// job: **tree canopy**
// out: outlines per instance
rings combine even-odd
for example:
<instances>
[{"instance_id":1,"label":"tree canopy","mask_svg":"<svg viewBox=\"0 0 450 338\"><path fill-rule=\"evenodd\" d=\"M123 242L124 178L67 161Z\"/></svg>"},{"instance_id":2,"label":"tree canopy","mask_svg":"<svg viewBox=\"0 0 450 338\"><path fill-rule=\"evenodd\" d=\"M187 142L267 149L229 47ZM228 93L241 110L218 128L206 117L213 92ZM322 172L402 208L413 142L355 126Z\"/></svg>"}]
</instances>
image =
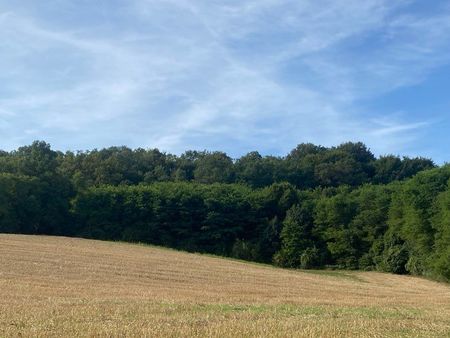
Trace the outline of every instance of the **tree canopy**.
<instances>
[{"instance_id":1,"label":"tree canopy","mask_svg":"<svg viewBox=\"0 0 450 338\"><path fill-rule=\"evenodd\" d=\"M422 275L450 281L450 166L436 167L430 159L387 155L376 158L363 143L346 143L330 148L309 144L300 144L284 157L264 156L257 152L251 152L235 160L223 152L187 151L179 156L161 152L157 149L133 149L117 147L81 152L56 152L45 142L37 141L32 144L10 152L0 151L0 232L77 236L100 239L142 242L193 251L204 252L269 263L292 268L320 268L324 267L374 270Z\"/></svg>"}]
</instances>

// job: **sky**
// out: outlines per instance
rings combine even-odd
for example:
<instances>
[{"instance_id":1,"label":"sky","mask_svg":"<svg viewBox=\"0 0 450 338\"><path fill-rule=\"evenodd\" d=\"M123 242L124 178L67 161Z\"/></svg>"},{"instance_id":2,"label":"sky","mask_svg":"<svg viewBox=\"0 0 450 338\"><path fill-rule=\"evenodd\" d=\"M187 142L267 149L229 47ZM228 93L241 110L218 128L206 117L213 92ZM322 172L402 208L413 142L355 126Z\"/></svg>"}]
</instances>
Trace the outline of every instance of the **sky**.
<instances>
[{"instance_id":1,"label":"sky","mask_svg":"<svg viewBox=\"0 0 450 338\"><path fill-rule=\"evenodd\" d=\"M189 149L224 151L235 158L255 149L265 155L285 155L299 143L306 142L329 146L348 141L363 141L377 156L387 154L430 157L438 163L450 161L448 132L450 128L450 5L449 1L377 0L154 0L0 0L0 149L11 150L38 140L46 140L57 150L83 150L119 145L148 148L179 154Z\"/></svg>"}]
</instances>

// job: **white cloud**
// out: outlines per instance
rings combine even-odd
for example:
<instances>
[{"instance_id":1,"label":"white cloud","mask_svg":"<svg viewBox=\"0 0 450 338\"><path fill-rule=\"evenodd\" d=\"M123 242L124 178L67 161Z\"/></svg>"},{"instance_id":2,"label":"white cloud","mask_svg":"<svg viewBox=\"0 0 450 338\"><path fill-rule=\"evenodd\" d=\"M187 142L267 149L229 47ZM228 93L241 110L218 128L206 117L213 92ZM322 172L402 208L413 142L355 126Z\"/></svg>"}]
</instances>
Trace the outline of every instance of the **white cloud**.
<instances>
[{"instance_id":1,"label":"white cloud","mask_svg":"<svg viewBox=\"0 0 450 338\"><path fill-rule=\"evenodd\" d=\"M2 147L12 147L31 140L18 130L33 130L32 137L44 138L64 148L88 148L122 142L132 146L158 146L164 150L180 152L188 148L221 148L236 154L253 149L285 152L300 142L307 141L330 145L349 140L364 140L377 152L401 151L404 141L411 141L418 129L428 126L429 121L412 121L406 117L386 115L370 120L359 102L423 80L430 71L449 61L450 12L444 12L425 18L405 13L403 9L410 1L367 0L330 1L258 0L237 1L199 0L136 0L122 3L120 14L115 13L114 24L109 21L80 25L56 23L43 19L37 11L21 12L18 7L7 8L0 18L0 80L7 84L0 92L0 117L3 121ZM105 3L102 11L112 15L112 9Z\"/></svg>"}]
</instances>

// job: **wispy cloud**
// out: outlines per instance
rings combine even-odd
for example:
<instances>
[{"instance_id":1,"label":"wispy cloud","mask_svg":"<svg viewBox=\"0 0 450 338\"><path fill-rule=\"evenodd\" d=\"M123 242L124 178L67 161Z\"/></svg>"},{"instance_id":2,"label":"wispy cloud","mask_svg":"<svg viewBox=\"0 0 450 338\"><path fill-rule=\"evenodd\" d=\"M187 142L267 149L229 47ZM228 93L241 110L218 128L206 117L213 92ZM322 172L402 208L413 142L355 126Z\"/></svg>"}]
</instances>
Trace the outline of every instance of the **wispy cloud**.
<instances>
[{"instance_id":1,"label":"wispy cloud","mask_svg":"<svg viewBox=\"0 0 450 338\"><path fill-rule=\"evenodd\" d=\"M449 62L450 10L444 7L441 11L424 16L408 9L412 2L379 0L357 1L232 0L227 2L202 0L117 0L73 7L68 1L58 1L57 11L25 1L22 5L0 5L0 109L1 148L11 148L41 137L61 148L88 148L118 144L159 147L167 151L180 152L189 148L221 148L235 155L254 149L282 154L300 142L307 141L330 145L349 140L364 140L377 152L400 152L431 120L426 117L412 119L394 112L371 112L361 104L361 100L373 100L396 89L423 81L431 71Z\"/></svg>"}]
</instances>

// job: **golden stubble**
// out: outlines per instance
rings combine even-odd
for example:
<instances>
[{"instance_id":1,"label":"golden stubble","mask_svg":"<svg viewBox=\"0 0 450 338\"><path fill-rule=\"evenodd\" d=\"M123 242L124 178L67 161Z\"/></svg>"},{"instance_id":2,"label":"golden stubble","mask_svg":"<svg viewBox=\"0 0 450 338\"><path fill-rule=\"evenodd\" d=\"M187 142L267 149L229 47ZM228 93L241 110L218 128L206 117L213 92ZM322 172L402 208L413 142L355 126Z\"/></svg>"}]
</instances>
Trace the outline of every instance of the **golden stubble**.
<instances>
[{"instance_id":1,"label":"golden stubble","mask_svg":"<svg viewBox=\"0 0 450 338\"><path fill-rule=\"evenodd\" d=\"M310 272L282 269L239 261L146 246L71 238L11 235L0 235L0 337L28 336L35 337L65 337L69 336L92 337L347 337L450 337L450 285L410 276L401 276L372 272Z\"/></svg>"}]
</instances>

